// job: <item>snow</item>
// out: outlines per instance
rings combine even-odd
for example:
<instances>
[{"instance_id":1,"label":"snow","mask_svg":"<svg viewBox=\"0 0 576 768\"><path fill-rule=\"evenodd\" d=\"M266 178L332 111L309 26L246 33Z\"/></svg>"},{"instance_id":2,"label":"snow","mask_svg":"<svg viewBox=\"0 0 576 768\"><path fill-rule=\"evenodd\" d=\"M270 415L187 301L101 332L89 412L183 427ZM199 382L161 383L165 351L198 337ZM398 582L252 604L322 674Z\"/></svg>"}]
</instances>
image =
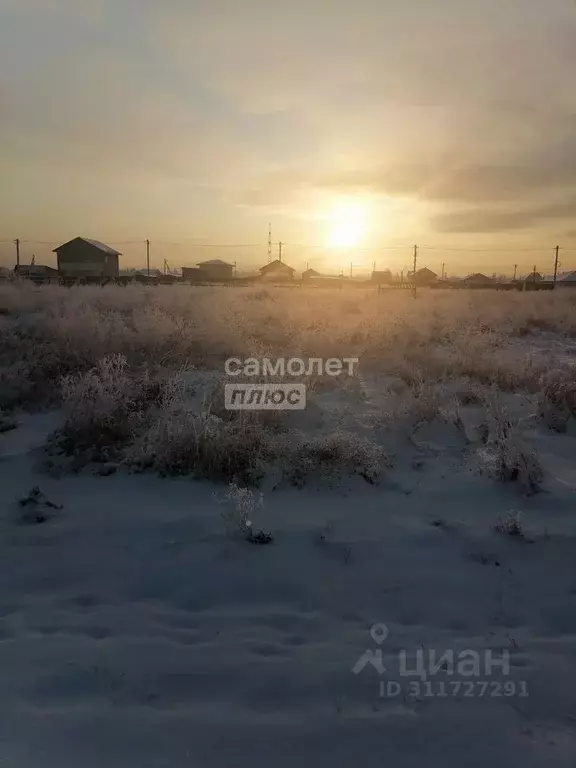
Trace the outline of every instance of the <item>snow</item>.
<instances>
[{"instance_id":1,"label":"snow","mask_svg":"<svg viewBox=\"0 0 576 768\"><path fill-rule=\"evenodd\" d=\"M532 430L548 474L544 493L524 498L511 486L497 485L465 462L460 438L445 425L427 425L405 444L389 436L398 453L394 466L374 487L357 478L344 478L334 487L310 484L301 490L264 484L264 509L256 523L274 534L274 544L259 547L226 536L215 494L226 490L209 483L120 472L104 478L86 471L57 479L43 471L41 445L60 417L58 413L21 416L19 429L0 435L0 659L0 755L7 766L141 768L244 765L258 768L303 766L498 767L574 766L576 751L576 616L574 435ZM420 678L400 676L399 655L405 649L413 671L417 652L466 651L510 653L510 672L464 678L443 672L428 676L434 695L426 695ZM20 524L16 500L36 486L63 509L42 525ZM521 510L526 538L498 534L492 526L512 509ZM352 670L366 651L382 650L383 676L370 664L356 675ZM476 683L473 695L436 693L456 680ZM380 682L398 681L402 689L398 696L381 697ZM385 624L389 634L379 645L369 633L375 624ZM515 696L495 695L507 681L516 684ZM336 416L335 393L323 397ZM483 681L493 686L481 697L477 683Z\"/></svg>"}]
</instances>

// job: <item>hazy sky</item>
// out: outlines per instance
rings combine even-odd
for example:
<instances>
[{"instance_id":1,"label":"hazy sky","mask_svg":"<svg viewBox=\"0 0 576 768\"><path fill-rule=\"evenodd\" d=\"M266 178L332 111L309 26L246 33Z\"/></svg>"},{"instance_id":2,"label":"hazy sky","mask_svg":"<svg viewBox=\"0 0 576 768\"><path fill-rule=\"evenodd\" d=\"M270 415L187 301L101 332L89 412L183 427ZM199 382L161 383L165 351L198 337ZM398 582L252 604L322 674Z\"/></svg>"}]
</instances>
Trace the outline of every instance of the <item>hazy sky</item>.
<instances>
[{"instance_id":1,"label":"hazy sky","mask_svg":"<svg viewBox=\"0 0 576 768\"><path fill-rule=\"evenodd\" d=\"M409 251L382 251L384 246L418 243L454 248L576 247L576 2L572 0L184 0L0 0L0 240L62 241L78 234L114 243L151 238L155 257L167 256L178 265L225 253L191 248L195 239L209 243L263 243L260 248L230 250L229 259L265 262L268 221L272 221L274 238L286 242L285 260L333 266L349 262L351 254L293 247L325 244L330 223L325 216L340 199L360 200L368 213L369 228L353 263L404 266ZM533 254L483 254L429 251L428 262L452 258L455 268L510 269L510 261L532 266ZM121 247L130 263L142 262L140 245ZM576 268L576 251L563 257L564 266ZM2 255L13 253L6 243Z\"/></svg>"}]
</instances>

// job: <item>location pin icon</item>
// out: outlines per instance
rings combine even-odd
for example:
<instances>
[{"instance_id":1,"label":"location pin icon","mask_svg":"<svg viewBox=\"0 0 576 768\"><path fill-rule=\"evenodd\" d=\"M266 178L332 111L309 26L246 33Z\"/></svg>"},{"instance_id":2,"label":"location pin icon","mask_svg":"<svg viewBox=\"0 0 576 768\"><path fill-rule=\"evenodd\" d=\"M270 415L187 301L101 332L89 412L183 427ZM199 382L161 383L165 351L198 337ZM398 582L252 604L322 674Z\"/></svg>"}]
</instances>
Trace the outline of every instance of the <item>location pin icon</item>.
<instances>
[{"instance_id":1,"label":"location pin icon","mask_svg":"<svg viewBox=\"0 0 576 768\"><path fill-rule=\"evenodd\" d=\"M388 626L382 623L378 623L371 626L370 633L372 638L378 645L382 644L387 637L389 633Z\"/></svg>"}]
</instances>

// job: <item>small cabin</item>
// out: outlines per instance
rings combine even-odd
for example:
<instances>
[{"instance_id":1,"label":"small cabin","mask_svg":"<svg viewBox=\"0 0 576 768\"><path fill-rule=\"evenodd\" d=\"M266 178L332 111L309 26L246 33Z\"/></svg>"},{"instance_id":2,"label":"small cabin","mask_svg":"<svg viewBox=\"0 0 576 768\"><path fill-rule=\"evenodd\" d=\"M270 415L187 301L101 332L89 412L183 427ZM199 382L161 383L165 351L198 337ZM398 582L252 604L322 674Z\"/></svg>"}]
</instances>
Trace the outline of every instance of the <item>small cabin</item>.
<instances>
[{"instance_id":1,"label":"small cabin","mask_svg":"<svg viewBox=\"0 0 576 768\"><path fill-rule=\"evenodd\" d=\"M464 279L463 283L468 287L473 288L477 288L490 287L495 284L495 280L492 278L481 273L473 273Z\"/></svg>"},{"instance_id":2,"label":"small cabin","mask_svg":"<svg viewBox=\"0 0 576 768\"><path fill-rule=\"evenodd\" d=\"M273 281L275 280L282 281L293 281L295 277L295 270L283 262L277 259L259 269L261 279Z\"/></svg>"},{"instance_id":3,"label":"small cabin","mask_svg":"<svg viewBox=\"0 0 576 768\"><path fill-rule=\"evenodd\" d=\"M198 263L197 266L202 274L202 279L206 281L221 282L232 281L234 276L234 265L219 259L214 259Z\"/></svg>"},{"instance_id":4,"label":"small cabin","mask_svg":"<svg viewBox=\"0 0 576 768\"><path fill-rule=\"evenodd\" d=\"M438 277L437 273L425 267L416 271L416 273L410 272L408 277L410 282L413 283L415 282L417 286L427 286L436 284Z\"/></svg>"},{"instance_id":5,"label":"small cabin","mask_svg":"<svg viewBox=\"0 0 576 768\"><path fill-rule=\"evenodd\" d=\"M119 259L120 253L113 248L99 241L81 237L77 237L57 247L53 251L57 254L58 272L61 278L70 279L95 278L117 278L119 274Z\"/></svg>"},{"instance_id":6,"label":"small cabin","mask_svg":"<svg viewBox=\"0 0 576 768\"><path fill-rule=\"evenodd\" d=\"M371 275L371 283L378 285L391 285L393 281L391 270L387 269L385 270L374 270Z\"/></svg>"}]
</instances>

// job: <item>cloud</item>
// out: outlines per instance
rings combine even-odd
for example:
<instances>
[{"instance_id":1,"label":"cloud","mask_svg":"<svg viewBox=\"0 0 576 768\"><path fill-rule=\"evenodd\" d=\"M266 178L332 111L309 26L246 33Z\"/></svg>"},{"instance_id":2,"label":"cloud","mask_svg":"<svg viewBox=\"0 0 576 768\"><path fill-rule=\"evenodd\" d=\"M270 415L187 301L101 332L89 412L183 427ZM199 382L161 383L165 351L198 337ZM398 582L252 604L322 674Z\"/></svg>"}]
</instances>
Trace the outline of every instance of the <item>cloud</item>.
<instances>
[{"instance_id":1,"label":"cloud","mask_svg":"<svg viewBox=\"0 0 576 768\"><path fill-rule=\"evenodd\" d=\"M576 218L576 194L572 193L570 197L564 200L520 209L504 210L492 208L483 208L460 211L452 211L434 216L432 220L432 226L437 232L446 233L484 233L526 229L550 220Z\"/></svg>"},{"instance_id":2,"label":"cloud","mask_svg":"<svg viewBox=\"0 0 576 768\"><path fill-rule=\"evenodd\" d=\"M484 221L493 221L499 230L517 228L547 218L571 215L571 209L566 207L564 197L576 194L576 120L573 133L569 133L566 122L558 121L545 132L546 140L520 152L511 150L500 158L494 157L483 163L471 158L464 147L460 153L430 156L425 155L402 162L391 160L388 165L375 163L372 167L355 167L335 172L328 167L286 168L260 178L244 195L245 203L256 206L293 200L313 191L324 190L340 193L366 193L391 197L413 197L437 206L470 204L476 206L473 213L455 211L454 219L464 224L481 216L485 207ZM451 213L437 218L436 223L449 222ZM540 202L544 195L551 200L542 206ZM502 206L498 211L491 211L496 202Z\"/></svg>"},{"instance_id":3,"label":"cloud","mask_svg":"<svg viewBox=\"0 0 576 768\"><path fill-rule=\"evenodd\" d=\"M352 13L344 2L332 1L328 18L323 2L305 5L295 0L290 4L246 1L241 16L222 14L220 5L200 2L202 23L181 5L167 5L155 17L157 39L169 47L176 65L203 71L207 85L241 110L264 116L269 110L284 110L301 135L315 135L307 164L297 162L258 174L239 193L240 202L252 208L293 208L317 190L354 191L419 198L434 205L530 204L541 196L576 187L576 116L570 72L575 59L576 8L560 7L547 14L536 0L512 0L505 6L492 0L480 4L444 2L421 5L417 24L412 10L392 3L362 1ZM518 227L525 214L511 211L492 218L497 226ZM519 18L522 22L522 35L518 35Z\"/></svg>"},{"instance_id":4,"label":"cloud","mask_svg":"<svg viewBox=\"0 0 576 768\"><path fill-rule=\"evenodd\" d=\"M38 14L49 15L62 15L93 19L100 17L106 6L106 0L83 0L82 4L76 0L0 0L0 12L18 15L26 15L31 14L37 17Z\"/></svg>"},{"instance_id":5,"label":"cloud","mask_svg":"<svg viewBox=\"0 0 576 768\"><path fill-rule=\"evenodd\" d=\"M206 190L216 191L232 222L237 208L298 214L312 205L318 193L356 191L428 201L434 226L466 226L493 225L509 229L550 219L536 212L576 188L576 118L572 77L576 55L576 8L568 3L545 8L540 0L485 0L481 3L449 0L403 4L390 0L291 0L243 0L241 10L235 0L142 0L136 5L103 0L0 0L0 158L15 183L25 167L38 184L60 178L63 205L73 178L141 187L156 199L161 189L176 207L196 206ZM11 203L34 212L41 204L39 192Z\"/></svg>"},{"instance_id":6,"label":"cloud","mask_svg":"<svg viewBox=\"0 0 576 768\"><path fill-rule=\"evenodd\" d=\"M573 58L571 37L576 21L574 9L557 6L554 13L543 10L541 0L509 0L505 5L495 0L483 0L483 4L437 0L433 3L419 2L416 14L413 3L400 4L391 0L361 0L352 7L347 0L318 0L314 3L297 0L288 3L271 0L244 0L241 13L233 13L230 3L199 0L192 5L168 0L151 12L152 39L183 66L201 68L206 81L249 109L259 110L293 108L312 113L336 110L343 117L345 104L368 107L374 99L386 105L473 106L501 96L502 103L525 96L531 100L546 87L546 101L563 88L570 94L570 71L563 68ZM522 24L522 35L518 34L519 19Z\"/></svg>"},{"instance_id":7,"label":"cloud","mask_svg":"<svg viewBox=\"0 0 576 768\"><path fill-rule=\"evenodd\" d=\"M355 188L390 194L417 194L431 201L489 202L513 200L546 190L576 186L576 119L573 134L566 137L563 123L552 125L545 134L546 138L521 152L510 149L484 162L478 161L464 149L458 154L439 155L432 158L426 157L402 163L392 163L388 166L357 169L326 177L321 183L342 188Z\"/></svg>"},{"instance_id":8,"label":"cloud","mask_svg":"<svg viewBox=\"0 0 576 768\"><path fill-rule=\"evenodd\" d=\"M437 232L502 232L535 227L548 220L567 218L574 215L572 200L576 199L576 115L564 110L548 115L534 108L530 123L531 129L516 146L505 142L498 151L462 144L443 152L420 152L404 159L392 156L382 159L374 157L372 162L344 163L341 170L335 171L329 159L318 160L317 164L299 168L288 167L262 177L245 192L243 199L247 205L259 207L271 202L294 206L318 192L349 194L360 193L394 198L418 200L429 207L431 227ZM505 123L515 113L509 109L499 116ZM526 111L519 110L525 118Z\"/></svg>"},{"instance_id":9,"label":"cloud","mask_svg":"<svg viewBox=\"0 0 576 768\"><path fill-rule=\"evenodd\" d=\"M83 60L71 71L62 66L55 66L46 79L42 74L27 81L25 90L6 94L4 101L5 117L0 127L1 142L10 155L53 166L76 167L87 173L143 173L152 172L196 177L201 182L233 165L233 154L242 155L242 142L226 131L215 117L199 114L175 96L148 82L142 68L122 56L97 56L87 52ZM47 79L53 83L50 89L45 88Z\"/></svg>"}]
</instances>

